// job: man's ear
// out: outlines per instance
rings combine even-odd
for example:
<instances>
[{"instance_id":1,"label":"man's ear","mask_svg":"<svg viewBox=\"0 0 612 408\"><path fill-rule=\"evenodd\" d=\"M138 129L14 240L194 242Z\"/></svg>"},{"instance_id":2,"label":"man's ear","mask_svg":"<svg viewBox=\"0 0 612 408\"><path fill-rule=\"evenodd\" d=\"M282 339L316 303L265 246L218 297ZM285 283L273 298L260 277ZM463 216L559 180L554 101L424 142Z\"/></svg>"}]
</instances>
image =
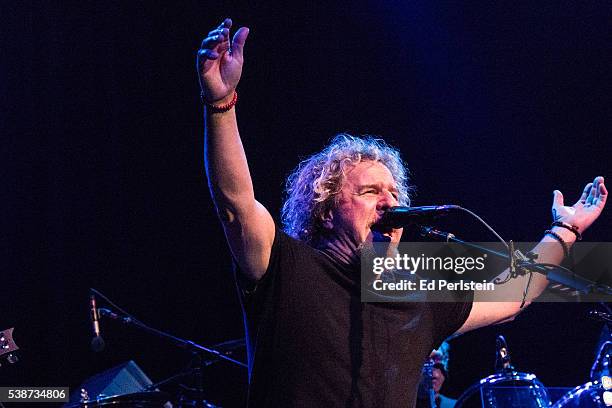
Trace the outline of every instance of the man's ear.
<instances>
[{"instance_id":1,"label":"man's ear","mask_svg":"<svg viewBox=\"0 0 612 408\"><path fill-rule=\"evenodd\" d=\"M323 215L322 220L322 224L324 228L329 230L333 229L333 214L331 209L328 209Z\"/></svg>"}]
</instances>

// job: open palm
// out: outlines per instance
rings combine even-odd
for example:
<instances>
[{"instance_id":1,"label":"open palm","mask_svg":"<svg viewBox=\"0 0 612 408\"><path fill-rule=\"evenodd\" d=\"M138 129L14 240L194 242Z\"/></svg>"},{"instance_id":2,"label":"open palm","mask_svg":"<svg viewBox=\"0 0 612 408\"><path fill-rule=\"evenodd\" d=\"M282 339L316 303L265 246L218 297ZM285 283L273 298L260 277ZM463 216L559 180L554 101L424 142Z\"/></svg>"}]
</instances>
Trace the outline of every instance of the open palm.
<instances>
[{"instance_id":1,"label":"open palm","mask_svg":"<svg viewBox=\"0 0 612 408\"><path fill-rule=\"evenodd\" d=\"M223 103L231 99L241 76L243 63L243 49L249 30L245 27L240 28L235 34L230 45L230 29L232 25L231 19L225 19L219 27L209 32L207 37L203 41L197 55L197 67L201 87L205 101L214 104Z\"/></svg>"},{"instance_id":2,"label":"open palm","mask_svg":"<svg viewBox=\"0 0 612 408\"><path fill-rule=\"evenodd\" d=\"M608 192L604 183L604 178L600 176L595 178L593 182L587 184L579 200L572 206L565 206L563 196L561 192L557 190L554 193L554 197L552 209L553 217L553 221L561 221L576 226L581 233L585 231L600 215L606 203Z\"/></svg>"}]
</instances>

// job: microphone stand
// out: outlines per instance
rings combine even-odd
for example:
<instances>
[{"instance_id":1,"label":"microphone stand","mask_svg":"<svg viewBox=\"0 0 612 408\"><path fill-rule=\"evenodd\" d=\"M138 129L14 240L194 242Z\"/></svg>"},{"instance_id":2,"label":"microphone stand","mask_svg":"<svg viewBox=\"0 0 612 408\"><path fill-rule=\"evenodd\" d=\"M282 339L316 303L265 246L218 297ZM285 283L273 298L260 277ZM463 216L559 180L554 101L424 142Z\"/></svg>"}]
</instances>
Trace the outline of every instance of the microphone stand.
<instances>
[{"instance_id":1,"label":"microphone stand","mask_svg":"<svg viewBox=\"0 0 612 408\"><path fill-rule=\"evenodd\" d=\"M99 311L100 315L106 317L119 321L125 325L132 326L170 342L177 346L188 350L193 353L199 353L204 352L212 355L219 359L225 360L243 367L247 367L248 366L244 363L227 356L221 352L215 349L200 345L190 340L183 339L157 329L151 327L130 316L122 316L108 309L101 308Z\"/></svg>"},{"instance_id":2,"label":"microphone stand","mask_svg":"<svg viewBox=\"0 0 612 408\"><path fill-rule=\"evenodd\" d=\"M150 391L155 390L158 386L169 383L184 377L192 375L196 375L197 391L200 397L203 395L203 368L222 360L227 361L239 366L247 368L247 364L227 356L223 352L216 349L198 344L193 341L178 337L149 326L140 321L123 310L100 292L90 287L90 291L98 295L114 307L119 310L121 314L106 308L98 308L99 317L105 317L120 322L125 325L131 326L165 340L179 347L190 351L197 359L196 367L190 367L163 380L145 387L144 391ZM198 398L195 406L215 407L202 398ZM212 355L213 359L203 359L204 354ZM223 346L223 342L218 346Z\"/></svg>"},{"instance_id":3,"label":"microphone stand","mask_svg":"<svg viewBox=\"0 0 612 408\"><path fill-rule=\"evenodd\" d=\"M450 242L458 243L465 246L479 250L509 262L510 275L507 279L533 272L539 273L547 277L549 281L565 286L585 294L597 292L609 295L612 295L612 288L606 285L597 283L582 277L576 275L570 270L561 266L546 264L540 264L536 262L537 254L530 252L524 254L519 250L514 248L514 244L512 240L507 243L508 249L507 253L497 251L469 242L464 241L458 238L453 234L449 232L440 231L430 226L419 225L421 236L428 238ZM503 283L506 282L496 281L493 283ZM527 293L528 285L525 291L525 296ZM525 299L524 298L521 307L524 305Z\"/></svg>"},{"instance_id":4,"label":"microphone stand","mask_svg":"<svg viewBox=\"0 0 612 408\"><path fill-rule=\"evenodd\" d=\"M125 325L131 326L148 333L168 341L176 346L189 350L197 359L197 364L193 367L189 367L180 372L158 382L147 386L144 390L148 392L155 390L162 385L167 384L188 376L195 376L196 386L198 388L188 390L193 391L198 395L197 401L191 401L197 404L194 406L211 407L215 407L203 398L204 390L204 381L203 368L222 360L228 361L236 365L243 367L247 367L247 365L226 355L222 352L218 350L198 344L193 341L184 339L170 334L146 325L135 318L129 315L122 316L109 309L101 308L98 309L100 316L106 317L120 322ZM204 359L203 353L213 355L213 359ZM187 387L181 384L180 387ZM181 395L181 400L185 396Z\"/></svg>"}]
</instances>

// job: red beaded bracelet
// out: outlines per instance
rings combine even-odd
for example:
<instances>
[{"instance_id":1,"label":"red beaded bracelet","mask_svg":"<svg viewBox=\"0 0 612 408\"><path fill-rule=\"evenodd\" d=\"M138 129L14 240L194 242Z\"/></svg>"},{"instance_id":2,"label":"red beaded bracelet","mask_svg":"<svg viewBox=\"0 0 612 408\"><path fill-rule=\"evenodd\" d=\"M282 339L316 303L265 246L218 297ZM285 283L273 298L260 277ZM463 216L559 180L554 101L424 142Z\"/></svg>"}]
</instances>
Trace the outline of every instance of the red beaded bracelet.
<instances>
[{"instance_id":1,"label":"red beaded bracelet","mask_svg":"<svg viewBox=\"0 0 612 408\"><path fill-rule=\"evenodd\" d=\"M215 105L207 102L204 98L204 94L205 93L201 92L201 99L205 106L209 109L211 113L221 113L229 111L232 108L236 105L238 97L238 95L236 91L234 91L233 97L231 101L228 103L224 105Z\"/></svg>"}]
</instances>

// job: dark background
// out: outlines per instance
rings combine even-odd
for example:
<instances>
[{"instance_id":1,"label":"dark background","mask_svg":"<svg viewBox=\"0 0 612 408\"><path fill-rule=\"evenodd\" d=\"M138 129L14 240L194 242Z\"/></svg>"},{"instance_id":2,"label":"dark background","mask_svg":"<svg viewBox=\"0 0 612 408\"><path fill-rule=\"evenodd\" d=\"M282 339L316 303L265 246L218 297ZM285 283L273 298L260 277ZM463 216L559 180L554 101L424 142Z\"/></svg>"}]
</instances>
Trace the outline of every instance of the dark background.
<instances>
[{"instance_id":1,"label":"dark background","mask_svg":"<svg viewBox=\"0 0 612 408\"><path fill-rule=\"evenodd\" d=\"M413 204L456 203L478 212L509 240L538 240L549 223L553 188L562 190L571 204L594 175L609 176L610 127L612 123L610 9L604 2L479 2L379 1L294 3L246 1L225 4L209 2L81 2L71 5L3 1L1 73L3 157L1 212L3 241L0 328L15 327L15 337L21 349L19 365L0 367L0 385L77 385L86 377L133 358L155 382L183 368L190 356L158 339L104 320L105 351L97 355L89 350L88 287L95 287L148 324L206 345L243 335L241 313L233 288L228 251L209 195L203 171L202 119L194 57L202 38L226 16L251 28L237 111L258 198L277 216L281 204L284 178L302 157L318 150L338 131L380 135L401 149L418 190ZM495 333L506 334L517 369L535 373L547 385L575 386L586 382L601 324L584 318L589 305L540 304L530 307L515 322L471 333L452 341L451 374L446 393L456 397L471 383L492 373ZM221 363L206 369L209 399L227 406L238 406L245 396L246 370ZM585 236L590 241L607 241L612 227L609 208ZM475 222L464 218L457 234L477 240L493 239Z\"/></svg>"}]
</instances>

